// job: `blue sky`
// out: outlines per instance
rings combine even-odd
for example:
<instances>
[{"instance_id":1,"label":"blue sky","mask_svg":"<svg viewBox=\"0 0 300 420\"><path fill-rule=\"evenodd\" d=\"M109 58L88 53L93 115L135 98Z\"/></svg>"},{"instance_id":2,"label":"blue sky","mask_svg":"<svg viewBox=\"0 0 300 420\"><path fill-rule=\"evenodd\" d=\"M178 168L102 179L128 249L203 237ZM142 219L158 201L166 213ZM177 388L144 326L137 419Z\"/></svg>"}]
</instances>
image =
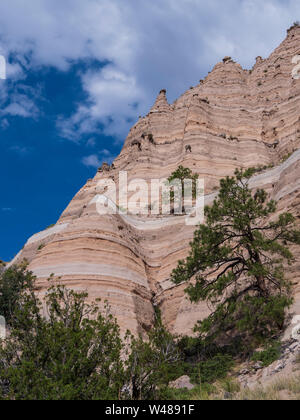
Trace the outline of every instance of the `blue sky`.
<instances>
[{"instance_id":1,"label":"blue sky","mask_svg":"<svg viewBox=\"0 0 300 420\"><path fill-rule=\"evenodd\" d=\"M39 111L39 115L28 118L17 116L6 116L4 126L0 129L1 141L0 166L1 182L0 211L0 230L1 234L0 251L0 259L7 260L11 259L32 233L37 232L51 224L56 222L62 211L80 187L86 182L87 178L93 177L101 159L110 160L119 152L120 143L115 144L115 138L101 135L95 136L82 134L80 142L68 141L59 135L57 127L58 116L69 116L75 111L77 102L85 99L77 73L81 67L80 65L65 73L50 69L45 71L31 74L26 81L30 86L36 86L40 83L41 97L35 99L35 105ZM100 153L108 143L110 151ZM94 160L89 157L98 156Z\"/></svg>"},{"instance_id":2,"label":"blue sky","mask_svg":"<svg viewBox=\"0 0 300 420\"><path fill-rule=\"evenodd\" d=\"M119 152L130 127L140 115L147 113L160 89L166 88L171 102L192 85L197 84L224 56L229 55L248 69L253 66L256 55L267 56L284 39L287 27L300 18L300 0L213 0L208 1L196 0L12 0L0 2L0 52L7 60L7 80L0 80L0 174L1 184L0 207L0 259L8 261L16 254L30 236L55 222L74 195L96 171L102 161L111 161Z\"/></svg>"}]
</instances>

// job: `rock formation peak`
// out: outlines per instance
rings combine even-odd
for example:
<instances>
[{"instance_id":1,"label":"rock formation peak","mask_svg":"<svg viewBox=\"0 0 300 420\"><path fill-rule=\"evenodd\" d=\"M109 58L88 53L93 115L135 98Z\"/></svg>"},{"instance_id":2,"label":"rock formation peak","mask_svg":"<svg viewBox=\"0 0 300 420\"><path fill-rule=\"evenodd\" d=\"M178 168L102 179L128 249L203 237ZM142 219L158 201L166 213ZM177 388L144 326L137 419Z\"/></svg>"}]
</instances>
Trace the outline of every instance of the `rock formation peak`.
<instances>
[{"instance_id":1,"label":"rock formation peak","mask_svg":"<svg viewBox=\"0 0 300 420\"><path fill-rule=\"evenodd\" d=\"M152 108L151 107L150 113L161 112L165 112L169 111L170 107L170 106L167 100L166 94L166 90L164 89L160 91Z\"/></svg>"}]
</instances>

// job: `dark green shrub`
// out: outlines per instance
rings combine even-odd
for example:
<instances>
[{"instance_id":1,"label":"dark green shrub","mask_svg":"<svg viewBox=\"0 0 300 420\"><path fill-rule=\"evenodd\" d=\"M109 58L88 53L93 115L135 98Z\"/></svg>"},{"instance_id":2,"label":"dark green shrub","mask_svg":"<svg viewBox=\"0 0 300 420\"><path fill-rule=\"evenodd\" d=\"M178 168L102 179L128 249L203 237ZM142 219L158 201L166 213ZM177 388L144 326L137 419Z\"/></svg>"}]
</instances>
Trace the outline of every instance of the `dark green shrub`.
<instances>
[{"instance_id":1,"label":"dark green shrub","mask_svg":"<svg viewBox=\"0 0 300 420\"><path fill-rule=\"evenodd\" d=\"M279 342L276 342L266 347L266 349L260 352L256 352L252 357L252 361L257 362L262 362L263 366L266 367L270 365L274 362L279 359L281 351L281 346Z\"/></svg>"},{"instance_id":2,"label":"dark green shrub","mask_svg":"<svg viewBox=\"0 0 300 420\"><path fill-rule=\"evenodd\" d=\"M3 316L6 320L7 325L11 325L13 321L15 314L16 310L19 308L20 300L22 293L25 289L32 289L34 284L35 279L32 273L27 271L27 265L25 261L20 267L14 266L10 268L3 272L0 276L0 315Z\"/></svg>"}]
</instances>

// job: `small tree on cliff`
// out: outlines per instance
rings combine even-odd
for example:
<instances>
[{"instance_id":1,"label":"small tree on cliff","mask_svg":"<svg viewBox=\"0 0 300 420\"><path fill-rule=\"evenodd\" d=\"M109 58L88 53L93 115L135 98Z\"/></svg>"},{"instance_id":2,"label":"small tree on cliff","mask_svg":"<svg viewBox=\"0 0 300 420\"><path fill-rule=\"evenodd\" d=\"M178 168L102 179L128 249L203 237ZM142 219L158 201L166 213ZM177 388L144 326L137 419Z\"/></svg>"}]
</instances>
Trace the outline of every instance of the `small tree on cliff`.
<instances>
[{"instance_id":1,"label":"small tree on cliff","mask_svg":"<svg viewBox=\"0 0 300 420\"><path fill-rule=\"evenodd\" d=\"M196 199L197 195L197 182L199 175L194 173L188 168L184 168L183 166L179 166L170 176L167 181L169 185L177 190L175 195L174 189L171 189L170 196L167 194L163 197L166 203L170 199L172 207L181 213L186 211L184 202L183 198L187 197L190 199Z\"/></svg>"},{"instance_id":2,"label":"small tree on cliff","mask_svg":"<svg viewBox=\"0 0 300 420\"><path fill-rule=\"evenodd\" d=\"M300 244L300 233L295 227L295 218L289 213L283 213L275 220L273 214L276 210L276 202L267 200L267 194L263 189L251 192L248 183L255 170L251 169L246 171L236 170L235 176L221 180L219 195L211 207L205 207L206 223L199 226L195 233L189 257L184 261L179 261L178 266L172 273L172 280L177 284L190 282L186 290L192 302L207 301L212 309L211 315L199 324L198 329L208 342L220 339L238 337L247 345L257 345L283 329L285 317L285 310L292 304L291 283L284 278L283 262L292 263L293 256L287 245L293 243Z\"/></svg>"},{"instance_id":3,"label":"small tree on cliff","mask_svg":"<svg viewBox=\"0 0 300 420\"><path fill-rule=\"evenodd\" d=\"M178 170L174 171L168 179L168 182L171 183L175 180L179 180L181 182L182 192L184 192L184 181L187 180L191 180L192 182L192 198L196 198L196 194L197 190L196 191L197 185L197 181L199 177L199 175L197 174L193 174L191 170L180 165L177 169ZM174 198L174 193L172 197Z\"/></svg>"}]
</instances>

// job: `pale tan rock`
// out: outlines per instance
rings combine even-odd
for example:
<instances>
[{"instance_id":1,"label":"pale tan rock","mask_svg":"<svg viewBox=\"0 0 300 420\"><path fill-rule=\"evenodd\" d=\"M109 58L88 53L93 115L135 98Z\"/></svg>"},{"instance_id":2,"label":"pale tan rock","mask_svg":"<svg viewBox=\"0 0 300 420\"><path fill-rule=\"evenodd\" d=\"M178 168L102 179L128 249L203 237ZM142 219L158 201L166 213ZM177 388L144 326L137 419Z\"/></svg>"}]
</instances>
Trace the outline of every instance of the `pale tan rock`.
<instances>
[{"instance_id":1,"label":"pale tan rock","mask_svg":"<svg viewBox=\"0 0 300 420\"><path fill-rule=\"evenodd\" d=\"M179 389L186 389L191 390L195 388L196 387L192 384L190 379L189 376L185 375L170 383L169 386L170 388Z\"/></svg>"},{"instance_id":2,"label":"pale tan rock","mask_svg":"<svg viewBox=\"0 0 300 420\"><path fill-rule=\"evenodd\" d=\"M129 182L137 178L146 180L167 178L180 165L189 168L205 180L206 205L214 198L213 192L222 177L233 174L236 167L275 166L252 179L252 187L263 187L270 193L270 197L278 200L278 211L290 211L300 220L300 151L296 151L289 159L281 163L283 157L300 148L300 80L292 79L292 58L300 52L300 27L295 27L289 31L287 38L267 59L258 58L251 72L229 59L217 64L209 75L197 86L187 91L172 104L168 104L165 91L161 91L154 105L147 116L140 119L131 129L120 154L112 167L105 165L75 196L54 227L31 238L13 262L26 258L31 262L29 268L36 274L41 292L48 286L47 278L52 273L67 285L78 290L88 290L91 299L98 298L107 299L123 330L129 328L135 333L149 328L153 322L154 304L161 308L164 320L171 331L181 334L191 333L195 323L210 312L204 302L197 305L189 303L184 294L184 286L175 286L169 281L171 272L176 266L178 260L187 256L194 228L185 224L185 218L181 216L157 216L111 215L99 216L94 198L107 192L99 191L98 182L102 180L114 180L119 185L119 171L127 171ZM294 311L300 315L300 249L295 247L296 263L286 270L294 284L296 301Z\"/></svg>"}]
</instances>

